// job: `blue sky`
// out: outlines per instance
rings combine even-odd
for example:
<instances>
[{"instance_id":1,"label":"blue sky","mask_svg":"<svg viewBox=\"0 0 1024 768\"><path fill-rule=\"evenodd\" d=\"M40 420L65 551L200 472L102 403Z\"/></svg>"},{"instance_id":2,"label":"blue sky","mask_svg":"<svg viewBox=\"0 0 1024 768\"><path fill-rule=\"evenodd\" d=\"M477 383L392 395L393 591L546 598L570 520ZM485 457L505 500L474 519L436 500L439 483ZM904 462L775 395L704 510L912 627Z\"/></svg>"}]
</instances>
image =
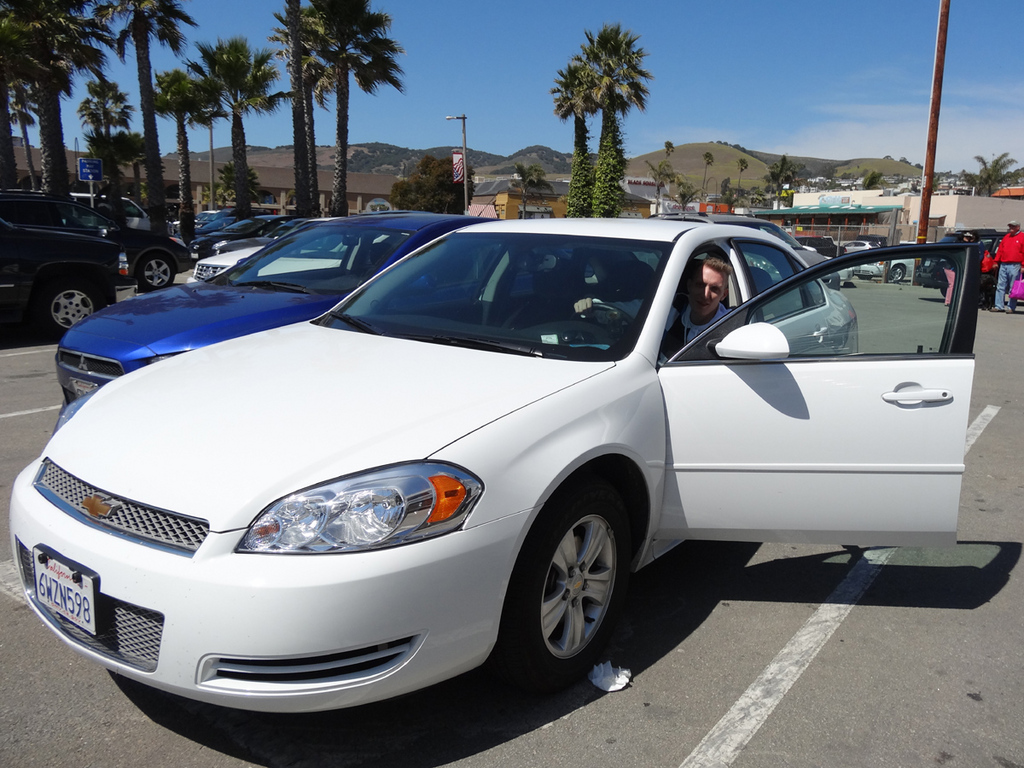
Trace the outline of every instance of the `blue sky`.
<instances>
[{"instance_id":1,"label":"blue sky","mask_svg":"<svg viewBox=\"0 0 1024 768\"><path fill-rule=\"evenodd\" d=\"M639 35L652 79L647 111L630 113L623 125L629 157L661 149L667 140L677 144L719 140L762 151L837 159L888 155L924 163L940 0L825 2L818 0L763 0L627 2L623 0L521 0L504 4L455 0L374 0L372 8L392 14L392 37L403 46L404 93L384 88L372 97L354 90L350 111L350 143L383 142L416 149L461 144L461 125L444 116L466 113L471 164L473 149L507 155L534 143L567 152L572 150L572 126L554 117L550 92L555 76L585 40L584 32L615 21ZM1024 164L1024 61L1018 49L1024 18L1023 0L952 0L936 161L937 170L976 170L975 154L988 158L1006 152ZM242 35L254 46L264 47L284 0L186 0L183 4L199 25L186 31L189 42L186 58L195 57L193 42ZM292 143L289 109L246 120L247 143L275 147ZM108 73L137 104L137 77L131 48L125 65L110 54ZM85 147L75 109L84 96L84 82L63 105L66 145ZM333 107L317 112L317 144L334 145L335 123ZM159 126L162 153L175 151L174 126L163 120ZM153 50L155 72L182 65L165 49ZM230 145L229 122L222 120L213 133L216 146ZM190 132L192 150L208 148L207 131ZM283 68L279 88L288 89ZM132 128L142 130L138 115Z\"/></svg>"}]
</instances>

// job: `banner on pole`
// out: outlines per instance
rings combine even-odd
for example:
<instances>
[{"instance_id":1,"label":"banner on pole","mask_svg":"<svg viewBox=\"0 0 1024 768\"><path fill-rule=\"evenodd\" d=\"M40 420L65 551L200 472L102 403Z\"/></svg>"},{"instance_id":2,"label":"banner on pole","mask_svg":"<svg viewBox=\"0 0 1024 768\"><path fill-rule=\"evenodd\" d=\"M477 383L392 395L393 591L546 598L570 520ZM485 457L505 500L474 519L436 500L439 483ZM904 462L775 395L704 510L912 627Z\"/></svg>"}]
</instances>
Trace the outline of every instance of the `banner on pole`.
<instances>
[{"instance_id":1,"label":"banner on pole","mask_svg":"<svg viewBox=\"0 0 1024 768\"><path fill-rule=\"evenodd\" d=\"M462 150L458 149L452 149L453 175L453 179L454 183L465 183L465 169L464 156Z\"/></svg>"}]
</instances>

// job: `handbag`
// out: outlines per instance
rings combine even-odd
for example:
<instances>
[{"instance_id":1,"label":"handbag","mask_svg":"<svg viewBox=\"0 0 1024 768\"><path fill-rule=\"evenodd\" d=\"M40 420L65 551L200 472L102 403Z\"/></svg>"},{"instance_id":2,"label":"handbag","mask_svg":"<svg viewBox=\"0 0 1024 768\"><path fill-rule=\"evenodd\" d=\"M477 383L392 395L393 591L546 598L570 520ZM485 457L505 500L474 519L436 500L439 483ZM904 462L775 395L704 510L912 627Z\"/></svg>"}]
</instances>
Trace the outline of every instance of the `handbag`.
<instances>
[{"instance_id":1,"label":"handbag","mask_svg":"<svg viewBox=\"0 0 1024 768\"><path fill-rule=\"evenodd\" d=\"M1024 299L1024 277L1019 277L1013 284L1009 293L1009 299L1020 300Z\"/></svg>"}]
</instances>

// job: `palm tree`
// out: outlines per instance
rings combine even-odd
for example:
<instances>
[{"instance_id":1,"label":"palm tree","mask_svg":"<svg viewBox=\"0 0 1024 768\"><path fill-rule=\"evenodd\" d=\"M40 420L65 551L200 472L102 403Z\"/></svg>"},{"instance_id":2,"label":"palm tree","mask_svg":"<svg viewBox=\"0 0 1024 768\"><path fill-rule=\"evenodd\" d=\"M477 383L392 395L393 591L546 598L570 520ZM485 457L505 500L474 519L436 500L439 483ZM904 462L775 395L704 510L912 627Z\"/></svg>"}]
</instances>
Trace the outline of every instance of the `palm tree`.
<instances>
[{"instance_id":1,"label":"palm tree","mask_svg":"<svg viewBox=\"0 0 1024 768\"><path fill-rule=\"evenodd\" d=\"M976 188L979 194L990 196L996 191L1012 183L1015 178L1019 175L1020 171L1010 171L1011 167L1018 162L1007 153L1002 154L987 161L983 156L975 156L974 160L980 164L979 172L975 174L964 171L962 175L966 183Z\"/></svg>"},{"instance_id":2,"label":"palm tree","mask_svg":"<svg viewBox=\"0 0 1024 768\"><path fill-rule=\"evenodd\" d=\"M334 179L330 212L332 216L346 216L348 212L347 187L347 171L350 76L354 77L356 85L365 93L374 94L381 85L389 85L402 92L402 70L396 58L405 52L397 42L388 37L392 22L390 14L371 11L369 0L312 0L311 5L318 18L319 37L314 43L314 51L324 62L332 82L337 107Z\"/></svg>"},{"instance_id":3,"label":"palm tree","mask_svg":"<svg viewBox=\"0 0 1024 768\"><path fill-rule=\"evenodd\" d=\"M591 216L594 181L594 171L589 152L589 136L586 119L600 110L594 96L593 70L580 60L572 60L564 70L559 70L551 93L554 97L555 113L563 122L572 117L574 122L574 145L567 202L566 217L571 218L586 218Z\"/></svg>"},{"instance_id":4,"label":"palm tree","mask_svg":"<svg viewBox=\"0 0 1024 768\"><path fill-rule=\"evenodd\" d=\"M704 165L704 177L702 183L702 190L706 198L706 185L708 168L714 164L714 155L709 151L703 152L702 158Z\"/></svg>"},{"instance_id":5,"label":"palm tree","mask_svg":"<svg viewBox=\"0 0 1024 768\"><path fill-rule=\"evenodd\" d=\"M189 76L184 70L176 69L156 74L157 91L154 105L158 114L172 118L176 127L176 143L179 165L179 226L182 238L188 243L193 239L195 215L192 189L190 155L187 128L198 123L210 101L211 94L204 92L201 82Z\"/></svg>"},{"instance_id":6,"label":"palm tree","mask_svg":"<svg viewBox=\"0 0 1024 768\"><path fill-rule=\"evenodd\" d=\"M675 179L676 187L676 198L682 207L684 208L699 196L700 190L683 175L679 174Z\"/></svg>"},{"instance_id":7,"label":"palm tree","mask_svg":"<svg viewBox=\"0 0 1024 768\"><path fill-rule=\"evenodd\" d=\"M750 166L746 158L741 157L737 159L736 163L739 173L737 185L738 194L742 196L742 173Z\"/></svg>"},{"instance_id":8,"label":"palm tree","mask_svg":"<svg viewBox=\"0 0 1024 768\"><path fill-rule=\"evenodd\" d=\"M883 174L877 170L870 170L864 175L862 182L862 188L866 190L880 188L883 184Z\"/></svg>"},{"instance_id":9,"label":"palm tree","mask_svg":"<svg viewBox=\"0 0 1024 768\"><path fill-rule=\"evenodd\" d=\"M29 139L28 128L35 125L35 119L32 112L34 106L30 97L28 84L23 82L15 82L10 89L10 114L11 122L19 124L26 160L26 166L29 173L31 189L35 191L39 191L39 178L36 173Z\"/></svg>"},{"instance_id":10,"label":"palm tree","mask_svg":"<svg viewBox=\"0 0 1024 768\"><path fill-rule=\"evenodd\" d=\"M529 198L534 195L539 195L541 191L553 192L551 184L545 178L546 174L542 166L538 163L527 165L521 162L514 163L516 178L511 179L510 186L520 191L522 200L522 210L519 218L527 219L526 210Z\"/></svg>"},{"instance_id":11,"label":"palm tree","mask_svg":"<svg viewBox=\"0 0 1024 768\"><path fill-rule=\"evenodd\" d=\"M11 86L31 77L32 73L28 53L29 32L27 28L13 16L6 14L0 16L0 189L9 189L17 187L18 182L13 137L11 126L13 122L11 111Z\"/></svg>"},{"instance_id":12,"label":"palm tree","mask_svg":"<svg viewBox=\"0 0 1024 768\"><path fill-rule=\"evenodd\" d=\"M641 111L645 110L648 90L644 82L653 78L642 65L647 52L636 46L639 36L621 28L620 24L607 24L596 35L586 30L587 43L582 46L582 59L594 72L593 97L601 107L602 125L595 176L593 215L600 217L617 217L621 211L623 192L620 184L624 176L626 164L619 116L624 116L634 107Z\"/></svg>"},{"instance_id":13,"label":"palm tree","mask_svg":"<svg viewBox=\"0 0 1024 768\"><path fill-rule=\"evenodd\" d=\"M61 115L61 98L71 92L72 79L78 72L88 72L99 78L106 58L102 48L112 41L101 21L87 14L91 7L91 0L4 0L4 10L25 25L29 31L28 54L39 69L32 81L31 96L37 107L40 150L42 162L42 186L46 192L62 195L69 194L69 171L66 158Z\"/></svg>"},{"instance_id":14,"label":"palm tree","mask_svg":"<svg viewBox=\"0 0 1024 768\"><path fill-rule=\"evenodd\" d=\"M135 49L139 85L140 105L145 143L145 158L150 224L153 231L164 231L166 227L165 193L156 119L155 97L150 56L150 43L151 37L178 55L183 49L185 40L180 28L183 25L197 26L195 20L183 10L179 0L110 0L96 6L96 17L104 22L123 21L124 25L116 36L116 51L121 61L125 61L126 49L129 39Z\"/></svg>"},{"instance_id":15,"label":"palm tree","mask_svg":"<svg viewBox=\"0 0 1024 768\"><path fill-rule=\"evenodd\" d=\"M668 189L670 185L676 178L676 174L668 158L662 160L656 165L649 160L645 161L649 169L649 174L656 184L656 199L657 213L662 213L662 189Z\"/></svg>"},{"instance_id":16,"label":"palm tree","mask_svg":"<svg viewBox=\"0 0 1024 768\"><path fill-rule=\"evenodd\" d=\"M287 54L289 79L291 88L292 118L296 212L298 216L307 217L311 215L312 203L310 192L310 177L313 171L309 166L309 154L307 146L305 127L305 109L303 77L303 60L306 55L306 47L302 32L301 0L286 0L286 23L288 38Z\"/></svg>"},{"instance_id":17,"label":"palm tree","mask_svg":"<svg viewBox=\"0 0 1024 768\"><path fill-rule=\"evenodd\" d=\"M251 194L245 182L249 178L243 117L251 113L271 113L278 107L287 94L279 92L272 93L270 89L279 76L272 62L274 55L270 49L252 49L243 37L234 37L227 40L218 40L216 46L200 42L196 47L202 61L188 63L194 73L209 83L203 87L213 87L219 95L218 104L231 117L231 137L235 187L235 213L238 218L251 216Z\"/></svg>"},{"instance_id":18,"label":"palm tree","mask_svg":"<svg viewBox=\"0 0 1024 768\"><path fill-rule=\"evenodd\" d=\"M89 153L102 160L110 183L108 201L112 208L115 221L121 222L124 217L121 164L132 159L128 154L128 140L123 136L130 126L132 114L135 108L128 102L128 97L114 81L94 80L87 83L87 97L80 103L77 112L84 126L91 129L85 136Z\"/></svg>"}]
</instances>

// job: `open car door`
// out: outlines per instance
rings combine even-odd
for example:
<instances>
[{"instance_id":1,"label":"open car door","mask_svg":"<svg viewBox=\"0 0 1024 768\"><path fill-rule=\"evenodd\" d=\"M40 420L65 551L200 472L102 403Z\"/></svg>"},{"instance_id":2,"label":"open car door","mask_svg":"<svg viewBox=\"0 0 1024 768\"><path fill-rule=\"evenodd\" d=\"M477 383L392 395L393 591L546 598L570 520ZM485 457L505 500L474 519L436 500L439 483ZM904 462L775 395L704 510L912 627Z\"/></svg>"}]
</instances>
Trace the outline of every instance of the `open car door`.
<instances>
[{"instance_id":1,"label":"open car door","mask_svg":"<svg viewBox=\"0 0 1024 768\"><path fill-rule=\"evenodd\" d=\"M977 318L979 265L969 244L878 249L831 260L796 275L752 298L681 350L659 372L665 403L668 437L665 504L655 538L812 542L864 545L947 545L955 542L966 433L974 367L973 346ZM893 263L919 265L922 258L942 259L955 277L948 305L934 289L915 285L912 272L901 282L839 282L838 275L861 263L882 263L882 280Z\"/></svg>"}]
</instances>

